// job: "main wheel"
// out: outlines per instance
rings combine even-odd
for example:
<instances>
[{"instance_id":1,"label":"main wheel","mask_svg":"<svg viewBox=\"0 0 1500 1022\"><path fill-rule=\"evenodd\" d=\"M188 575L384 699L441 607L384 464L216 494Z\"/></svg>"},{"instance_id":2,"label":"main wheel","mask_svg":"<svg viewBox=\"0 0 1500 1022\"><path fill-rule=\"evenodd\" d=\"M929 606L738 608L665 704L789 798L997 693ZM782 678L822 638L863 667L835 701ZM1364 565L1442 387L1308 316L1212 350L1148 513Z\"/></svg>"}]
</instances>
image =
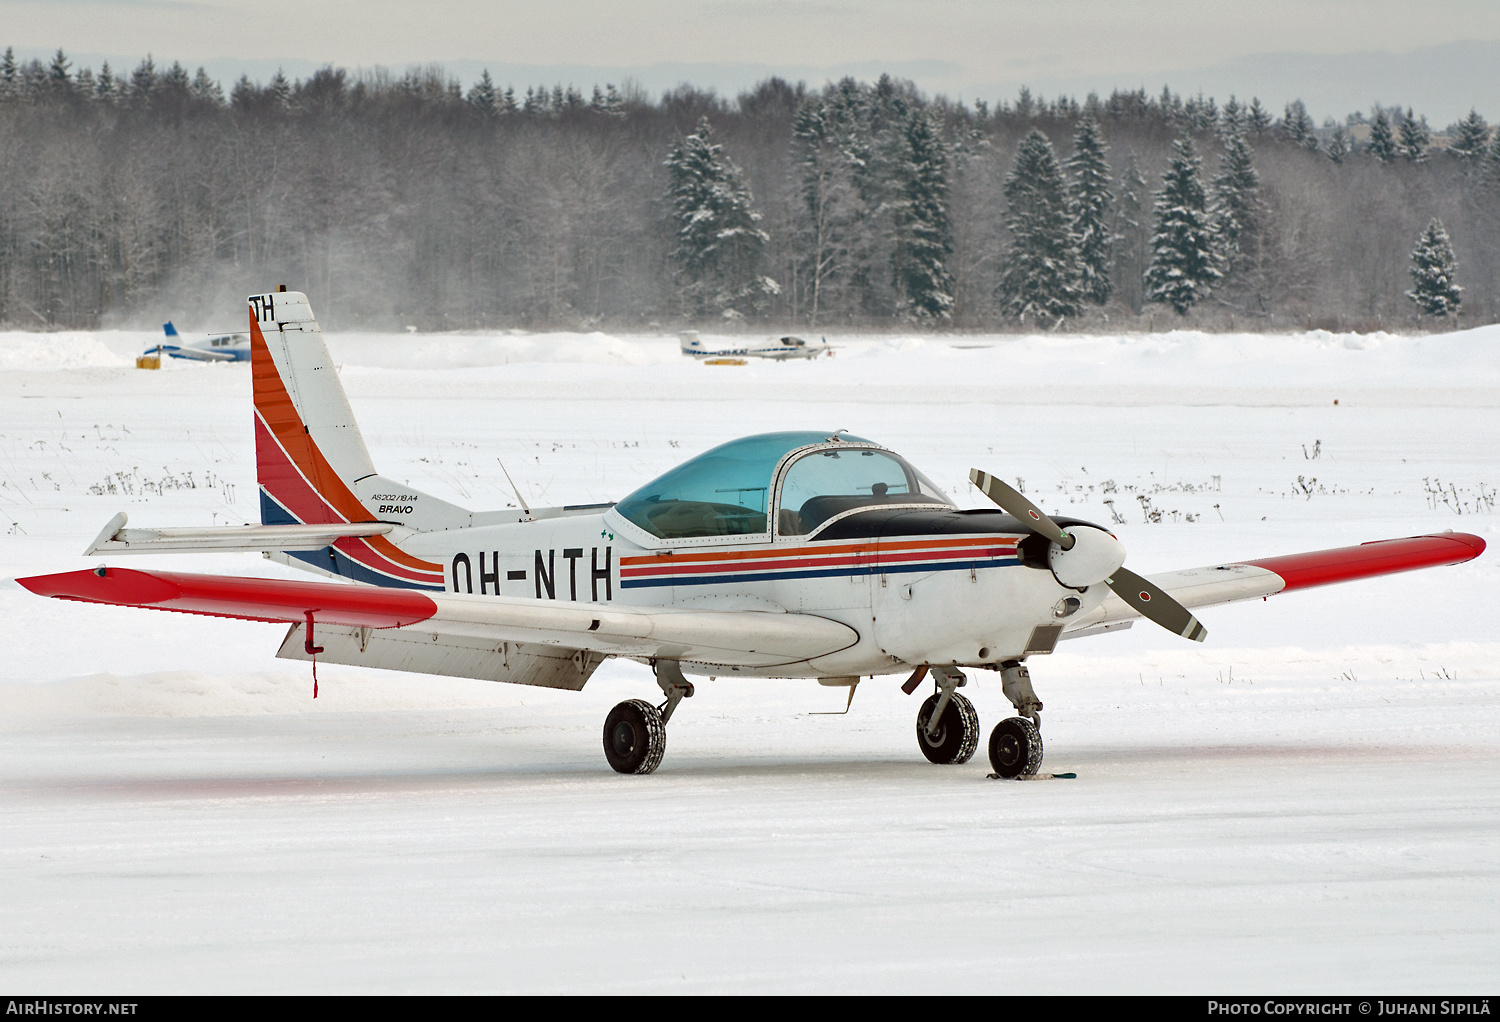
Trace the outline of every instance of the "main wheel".
<instances>
[{"instance_id":1,"label":"main wheel","mask_svg":"<svg viewBox=\"0 0 1500 1022\"><path fill-rule=\"evenodd\" d=\"M1002 720L992 731L989 742L989 758L995 773L1004 778L1012 778L1033 775L1039 770L1043 757L1043 744L1038 729L1028 717L1011 717Z\"/></svg>"},{"instance_id":2,"label":"main wheel","mask_svg":"<svg viewBox=\"0 0 1500 1022\"><path fill-rule=\"evenodd\" d=\"M666 731L658 710L643 700L628 700L615 706L607 716L603 730L603 746L606 759L615 771L627 774L649 774L659 766L665 749Z\"/></svg>"},{"instance_id":3,"label":"main wheel","mask_svg":"<svg viewBox=\"0 0 1500 1022\"><path fill-rule=\"evenodd\" d=\"M980 734L978 716L971 703L961 695L954 692L933 733L930 737L925 729L939 699L937 693L929 697L919 709L916 728L919 747L928 760L936 764L962 764L968 762L976 750Z\"/></svg>"}]
</instances>

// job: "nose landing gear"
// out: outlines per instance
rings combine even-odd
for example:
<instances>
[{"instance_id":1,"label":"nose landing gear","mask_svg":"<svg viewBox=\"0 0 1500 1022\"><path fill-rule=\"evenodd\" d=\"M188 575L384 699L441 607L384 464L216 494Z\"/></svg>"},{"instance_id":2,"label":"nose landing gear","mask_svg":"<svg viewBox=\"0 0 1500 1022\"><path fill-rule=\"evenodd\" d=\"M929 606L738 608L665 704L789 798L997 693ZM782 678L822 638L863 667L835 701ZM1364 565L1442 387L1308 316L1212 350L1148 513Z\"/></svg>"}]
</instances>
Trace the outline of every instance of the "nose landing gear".
<instances>
[{"instance_id":1,"label":"nose landing gear","mask_svg":"<svg viewBox=\"0 0 1500 1022\"><path fill-rule=\"evenodd\" d=\"M1037 774L1043 758L1043 745L1039 730L1040 715L1043 705L1033 690L1027 668L1021 661L1013 660L1001 664L1002 690L1021 716L1003 719L992 731L988 749L990 761L996 775L1009 779Z\"/></svg>"}]
</instances>

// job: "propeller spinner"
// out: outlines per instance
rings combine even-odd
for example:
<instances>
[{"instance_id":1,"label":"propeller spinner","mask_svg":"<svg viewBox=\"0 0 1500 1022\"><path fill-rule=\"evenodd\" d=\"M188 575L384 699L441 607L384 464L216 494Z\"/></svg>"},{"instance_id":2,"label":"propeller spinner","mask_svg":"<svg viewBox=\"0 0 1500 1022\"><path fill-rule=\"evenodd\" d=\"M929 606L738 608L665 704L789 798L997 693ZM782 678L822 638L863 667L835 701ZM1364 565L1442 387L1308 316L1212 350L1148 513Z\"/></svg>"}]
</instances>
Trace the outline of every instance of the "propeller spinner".
<instances>
[{"instance_id":1,"label":"propeller spinner","mask_svg":"<svg viewBox=\"0 0 1500 1022\"><path fill-rule=\"evenodd\" d=\"M1029 529L1051 541L1049 562L1061 583L1079 588L1102 581L1118 596L1144 617L1166 629L1194 641L1204 641L1207 631L1189 611L1154 583L1123 567L1124 549L1109 533L1091 528L1073 533L1066 532L1020 492L988 473L971 468L970 479L987 497Z\"/></svg>"}]
</instances>

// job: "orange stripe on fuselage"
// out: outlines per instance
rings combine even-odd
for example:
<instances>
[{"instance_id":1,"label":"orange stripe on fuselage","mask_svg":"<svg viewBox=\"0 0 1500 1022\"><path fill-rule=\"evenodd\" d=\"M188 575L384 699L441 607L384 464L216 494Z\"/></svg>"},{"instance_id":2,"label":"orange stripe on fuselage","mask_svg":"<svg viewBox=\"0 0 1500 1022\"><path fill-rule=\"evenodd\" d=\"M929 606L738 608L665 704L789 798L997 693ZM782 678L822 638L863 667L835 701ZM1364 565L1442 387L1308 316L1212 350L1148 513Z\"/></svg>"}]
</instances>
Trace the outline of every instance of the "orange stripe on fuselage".
<instances>
[{"instance_id":1,"label":"orange stripe on fuselage","mask_svg":"<svg viewBox=\"0 0 1500 1022\"><path fill-rule=\"evenodd\" d=\"M253 393L254 406L288 458L316 489L328 507L327 520L306 524L329 524L376 521L327 461L311 437L278 371L257 321L254 309L249 308ZM414 569L442 574L443 566L408 555L383 535L363 539L371 549L395 563ZM257 450L257 462L261 461L261 452Z\"/></svg>"}]
</instances>

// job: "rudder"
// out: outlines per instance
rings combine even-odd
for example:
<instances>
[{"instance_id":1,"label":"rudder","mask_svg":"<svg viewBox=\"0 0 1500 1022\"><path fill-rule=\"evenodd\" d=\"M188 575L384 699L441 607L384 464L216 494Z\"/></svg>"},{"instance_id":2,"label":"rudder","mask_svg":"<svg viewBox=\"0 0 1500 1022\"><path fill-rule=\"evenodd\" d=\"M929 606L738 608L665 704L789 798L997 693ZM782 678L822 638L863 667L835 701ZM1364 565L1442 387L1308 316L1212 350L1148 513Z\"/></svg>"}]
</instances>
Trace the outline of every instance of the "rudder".
<instances>
[{"instance_id":1,"label":"rudder","mask_svg":"<svg viewBox=\"0 0 1500 1022\"><path fill-rule=\"evenodd\" d=\"M355 492L361 481L379 479L307 297L301 292L280 291L248 297L257 467L262 524L334 524L378 521ZM443 589L443 567L405 554L385 537L346 538L321 551L287 553L283 555L321 572L385 586Z\"/></svg>"}]
</instances>

